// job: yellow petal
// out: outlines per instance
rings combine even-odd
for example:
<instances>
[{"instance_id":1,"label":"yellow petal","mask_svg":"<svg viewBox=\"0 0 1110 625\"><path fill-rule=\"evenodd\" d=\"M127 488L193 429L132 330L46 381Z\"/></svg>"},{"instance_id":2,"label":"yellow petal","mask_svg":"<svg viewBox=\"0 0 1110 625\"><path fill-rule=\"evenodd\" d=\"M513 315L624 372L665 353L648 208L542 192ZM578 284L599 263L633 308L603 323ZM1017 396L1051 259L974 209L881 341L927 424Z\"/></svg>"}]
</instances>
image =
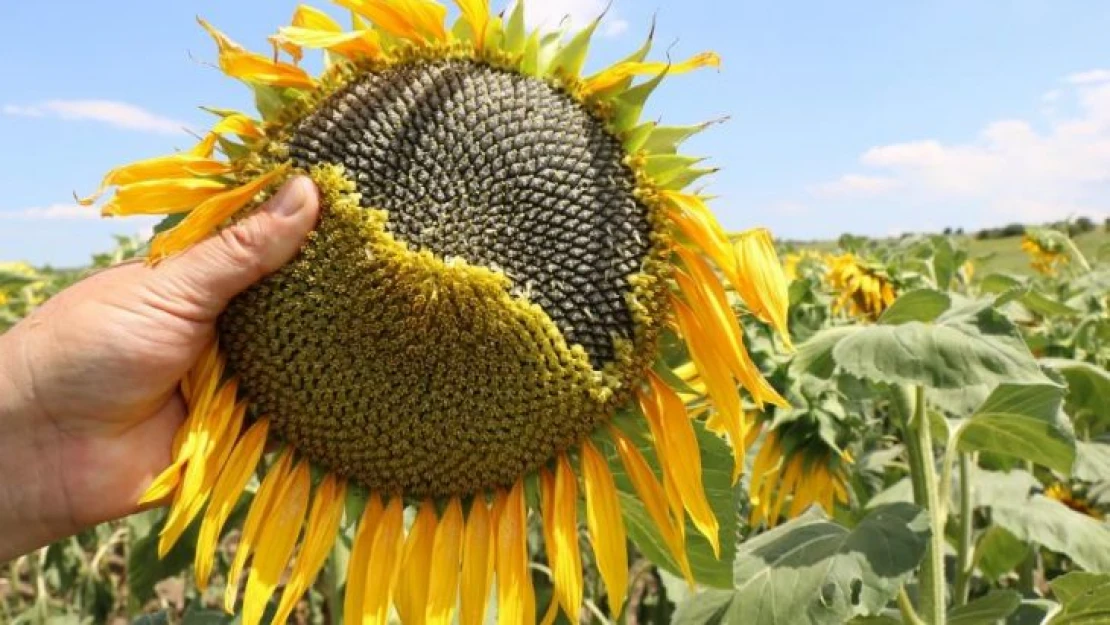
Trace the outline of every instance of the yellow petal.
<instances>
[{"instance_id":1,"label":"yellow petal","mask_svg":"<svg viewBox=\"0 0 1110 625\"><path fill-rule=\"evenodd\" d=\"M294 13L291 23L293 26L338 32L342 30L342 27L326 13L314 7L307 5L298 5Z\"/></svg>"},{"instance_id":2,"label":"yellow petal","mask_svg":"<svg viewBox=\"0 0 1110 625\"><path fill-rule=\"evenodd\" d=\"M476 49L480 51L483 47L488 23L490 18L490 13L489 0L455 0L455 4L458 6L463 17L470 26L474 36L474 44Z\"/></svg>"},{"instance_id":3,"label":"yellow petal","mask_svg":"<svg viewBox=\"0 0 1110 625\"><path fill-rule=\"evenodd\" d=\"M210 158L212 156L218 137L219 136L213 133L209 133L195 146L191 149L189 153L195 156L206 158Z\"/></svg>"},{"instance_id":4,"label":"yellow petal","mask_svg":"<svg viewBox=\"0 0 1110 625\"><path fill-rule=\"evenodd\" d=\"M229 424L237 418L239 428L246 408L238 409L234 404L238 385L231 381L222 387L217 395L209 401L199 402L194 410L200 414L199 424L187 444L191 443L195 450L186 466L172 506L159 539L159 556L164 557L184 532L203 506L226 458L233 446L239 432L227 432Z\"/></svg>"},{"instance_id":5,"label":"yellow petal","mask_svg":"<svg viewBox=\"0 0 1110 625\"><path fill-rule=\"evenodd\" d=\"M102 215L109 216L172 214L189 211L201 203L226 191L226 184L219 181L195 178L172 178L138 182L118 187L114 195L101 209Z\"/></svg>"},{"instance_id":6,"label":"yellow petal","mask_svg":"<svg viewBox=\"0 0 1110 625\"><path fill-rule=\"evenodd\" d=\"M728 365L724 360L724 356L708 342L693 311L682 301L675 299L671 302L676 311L681 332L689 348L690 354L705 382L709 396L720 415L729 436L734 456L733 482L738 479L744 465L745 449L740 443L744 435L744 416L738 391L732 381Z\"/></svg>"},{"instance_id":7,"label":"yellow petal","mask_svg":"<svg viewBox=\"0 0 1110 625\"><path fill-rule=\"evenodd\" d=\"M412 41L420 41L425 39L441 42L446 40L446 32L444 28L444 22L447 8L431 0L336 0L337 4L347 8L367 18L378 27L393 36Z\"/></svg>"},{"instance_id":8,"label":"yellow petal","mask_svg":"<svg viewBox=\"0 0 1110 625\"><path fill-rule=\"evenodd\" d=\"M582 564L578 538L577 517L578 488L576 474L565 454L558 456L556 464L553 504L554 508L552 517L553 525L551 532L554 542L548 549L548 556L551 560L556 593L564 611L573 622L577 621L583 598Z\"/></svg>"},{"instance_id":9,"label":"yellow petal","mask_svg":"<svg viewBox=\"0 0 1110 625\"><path fill-rule=\"evenodd\" d=\"M175 227L156 236L151 242L151 261L156 262L170 255L184 250L207 237L249 202L268 185L287 171L289 164L283 164L274 170L256 178L249 183L209 198L194 209Z\"/></svg>"},{"instance_id":10,"label":"yellow petal","mask_svg":"<svg viewBox=\"0 0 1110 625\"><path fill-rule=\"evenodd\" d=\"M581 458L585 495L587 523L599 572L606 587L609 605L614 616L619 616L625 600L628 583L628 559L625 530L615 483L606 461L587 439L582 445Z\"/></svg>"},{"instance_id":11,"label":"yellow petal","mask_svg":"<svg viewBox=\"0 0 1110 625\"><path fill-rule=\"evenodd\" d=\"M91 205L107 187L120 186L151 181L220 175L232 170L231 164L187 152L147 159L113 169L106 174L96 192L90 196L79 200L80 204L84 206Z\"/></svg>"},{"instance_id":12,"label":"yellow petal","mask_svg":"<svg viewBox=\"0 0 1110 625\"><path fill-rule=\"evenodd\" d=\"M377 493L371 493L367 501L353 540L348 565L344 612L352 621L358 621L363 612L364 600L366 589L370 554L377 525L383 511L382 501Z\"/></svg>"},{"instance_id":13,"label":"yellow petal","mask_svg":"<svg viewBox=\"0 0 1110 625\"><path fill-rule=\"evenodd\" d=\"M293 469L272 503L270 511L259 535L258 544L265 547L257 550L253 559L244 597L242 620L245 625L259 625L265 609L292 555L303 524L308 506L311 487L309 464L303 460Z\"/></svg>"},{"instance_id":14,"label":"yellow petal","mask_svg":"<svg viewBox=\"0 0 1110 625\"><path fill-rule=\"evenodd\" d=\"M684 545L677 527L671 516L663 488L649 466L633 443L621 432L615 428L609 429L628 476L647 511L652 518L687 581L692 585L694 580Z\"/></svg>"},{"instance_id":15,"label":"yellow petal","mask_svg":"<svg viewBox=\"0 0 1110 625\"><path fill-rule=\"evenodd\" d=\"M788 283L781 263L778 257L769 231L763 228L758 228L741 233L737 238L735 249L740 270L739 274L741 287L740 294L748 306L758 317L771 324L788 348L792 348L787 319L789 304Z\"/></svg>"},{"instance_id":16,"label":"yellow petal","mask_svg":"<svg viewBox=\"0 0 1110 625\"><path fill-rule=\"evenodd\" d=\"M432 561L437 523L435 504L429 499L421 503L415 520L404 545L401 561L401 574L394 600L400 619L406 624L423 625L428 602L428 591L429 579L432 573Z\"/></svg>"},{"instance_id":17,"label":"yellow petal","mask_svg":"<svg viewBox=\"0 0 1110 625\"><path fill-rule=\"evenodd\" d=\"M339 524L343 514L346 485L344 481L329 472L316 489L311 508L305 528L305 536L299 553L283 592L273 623L285 623L298 601L308 589L327 559L339 531Z\"/></svg>"},{"instance_id":18,"label":"yellow petal","mask_svg":"<svg viewBox=\"0 0 1110 625\"><path fill-rule=\"evenodd\" d=\"M376 528L367 567L368 572L365 587L362 610L362 624L367 625L384 625L387 621L391 598L396 587L401 564L402 547L404 542L403 529L403 502L401 497L393 497L384 510Z\"/></svg>"},{"instance_id":19,"label":"yellow petal","mask_svg":"<svg viewBox=\"0 0 1110 625\"><path fill-rule=\"evenodd\" d=\"M677 74L703 67L720 67L720 59L717 54L710 52L703 52L679 63L673 64L667 62L655 61L646 62L638 61L627 61L616 64L592 76L585 81L585 88L586 94L590 94L605 90L633 76L651 74L656 75L665 71L673 74Z\"/></svg>"},{"instance_id":20,"label":"yellow petal","mask_svg":"<svg viewBox=\"0 0 1110 625\"><path fill-rule=\"evenodd\" d=\"M214 125L211 132L221 134L234 134L241 137L254 139L263 138L264 134L257 121L246 115L237 113L226 116Z\"/></svg>"},{"instance_id":21,"label":"yellow petal","mask_svg":"<svg viewBox=\"0 0 1110 625\"><path fill-rule=\"evenodd\" d=\"M437 528L433 545L434 563L430 572L427 606L425 616L427 625L451 625L454 615L458 596L460 567L463 543L463 515L461 502L458 497L453 497L449 501Z\"/></svg>"},{"instance_id":22,"label":"yellow petal","mask_svg":"<svg viewBox=\"0 0 1110 625\"><path fill-rule=\"evenodd\" d=\"M483 497L479 495L473 500L466 521L463 539L462 568L460 579L460 608L459 621L460 625L482 625L485 621L485 615L493 577L495 549L493 539L495 529L491 523L489 510Z\"/></svg>"},{"instance_id":23,"label":"yellow petal","mask_svg":"<svg viewBox=\"0 0 1110 625\"><path fill-rule=\"evenodd\" d=\"M226 465L220 473L213 490L210 502L201 525L196 545L195 574L197 586L202 591L206 589L211 572L219 537L223 527L239 499L256 467L264 449L269 427L269 419L260 419L253 424L237 443Z\"/></svg>"},{"instance_id":24,"label":"yellow petal","mask_svg":"<svg viewBox=\"0 0 1110 625\"><path fill-rule=\"evenodd\" d=\"M706 282L696 282L680 270L674 274L681 290L692 306L686 309L697 319L696 328L689 328L693 333L704 335L704 349L715 351L727 364L733 376L748 390L758 407L762 408L764 402L787 408L788 403L766 380L751 358L744 343L743 335L735 316L728 304L726 296L719 282L711 275L706 277ZM680 324L689 322L680 312ZM690 254L691 261L697 260Z\"/></svg>"},{"instance_id":25,"label":"yellow petal","mask_svg":"<svg viewBox=\"0 0 1110 625\"><path fill-rule=\"evenodd\" d=\"M702 481L702 471L700 451L695 433L684 404L674 391L653 372L649 374L649 383L657 403L662 429L666 436L667 458L685 507L695 525L710 543L716 556L720 555L719 535L719 524L708 502Z\"/></svg>"},{"instance_id":26,"label":"yellow petal","mask_svg":"<svg viewBox=\"0 0 1110 625\"><path fill-rule=\"evenodd\" d=\"M299 27L282 27L277 37L277 41L286 42L301 47L313 49L323 49L343 55L349 58L357 58L361 57L378 58L382 56L382 49L378 34L371 30L366 30L346 32L335 32Z\"/></svg>"},{"instance_id":27,"label":"yellow petal","mask_svg":"<svg viewBox=\"0 0 1110 625\"><path fill-rule=\"evenodd\" d=\"M534 596L529 569L527 546L527 525L523 481L519 479L508 493L498 492L496 505L500 512L497 516L497 541L496 556L498 611L498 625L516 625L535 622Z\"/></svg>"},{"instance_id":28,"label":"yellow petal","mask_svg":"<svg viewBox=\"0 0 1110 625\"><path fill-rule=\"evenodd\" d=\"M199 23L213 37L219 49L219 64L222 71L227 75L247 81L269 85L310 89L315 87L315 82L304 70L294 65L273 61L262 55L247 51L202 19L198 18Z\"/></svg>"},{"instance_id":29,"label":"yellow petal","mask_svg":"<svg viewBox=\"0 0 1110 625\"><path fill-rule=\"evenodd\" d=\"M258 543L259 534L263 525L276 507L278 497L287 480L292 461L292 450L285 449L263 479L248 512L240 538L238 546L227 577L228 582L225 589L224 602L225 611L232 613L235 605L241 576L248 558Z\"/></svg>"}]
</instances>

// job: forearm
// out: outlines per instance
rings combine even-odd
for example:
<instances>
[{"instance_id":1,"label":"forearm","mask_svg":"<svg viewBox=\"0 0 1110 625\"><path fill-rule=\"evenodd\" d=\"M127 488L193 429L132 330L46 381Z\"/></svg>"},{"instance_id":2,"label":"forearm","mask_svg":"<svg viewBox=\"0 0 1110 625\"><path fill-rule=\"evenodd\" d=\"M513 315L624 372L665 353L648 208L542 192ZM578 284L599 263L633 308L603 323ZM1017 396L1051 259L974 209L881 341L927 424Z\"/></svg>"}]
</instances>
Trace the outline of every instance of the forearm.
<instances>
[{"instance_id":1,"label":"forearm","mask_svg":"<svg viewBox=\"0 0 1110 625\"><path fill-rule=\"evenodd\" d=\"M71 519L59 470L63 459L58 457L62 448L58 443L59 432L38 407L23 352L24 348L20 336L25 328L17 327L5 334L0 334L0 562L8 560L69 534L76 529Z\"/></svg>"}]
</instances>

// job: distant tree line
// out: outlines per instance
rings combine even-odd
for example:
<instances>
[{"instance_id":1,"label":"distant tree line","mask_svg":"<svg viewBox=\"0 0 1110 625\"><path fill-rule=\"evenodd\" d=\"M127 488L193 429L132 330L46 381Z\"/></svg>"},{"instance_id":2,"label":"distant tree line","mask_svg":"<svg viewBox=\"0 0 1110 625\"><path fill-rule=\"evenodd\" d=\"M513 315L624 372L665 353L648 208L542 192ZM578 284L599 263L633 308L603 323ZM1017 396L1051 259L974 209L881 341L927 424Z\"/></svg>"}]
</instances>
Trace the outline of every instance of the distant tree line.
<instances>
[{"instance_id":1,"label":"distant tree line","mask_svg":"<svg viewBox=\"0 0 1110 625\"><path fill-rule=\"evenodd\" d=\"M1062 221L1045 224L1045 227L1067 233L1073 237L1080 234L1093 231L1097 228L1096 222L1088 217L1080 217L1070 221ZM975 232L973 236L978 240L1016 237L1024 235L1027 227L1020 223L1011 223L1001 227L983 229ZM958 235L963 234L963 229L946 228L943 232L947 235ZM1110 216L1104 222L1103 227L1105 231L1110 232Z\"/></svg>"}]
</instances>

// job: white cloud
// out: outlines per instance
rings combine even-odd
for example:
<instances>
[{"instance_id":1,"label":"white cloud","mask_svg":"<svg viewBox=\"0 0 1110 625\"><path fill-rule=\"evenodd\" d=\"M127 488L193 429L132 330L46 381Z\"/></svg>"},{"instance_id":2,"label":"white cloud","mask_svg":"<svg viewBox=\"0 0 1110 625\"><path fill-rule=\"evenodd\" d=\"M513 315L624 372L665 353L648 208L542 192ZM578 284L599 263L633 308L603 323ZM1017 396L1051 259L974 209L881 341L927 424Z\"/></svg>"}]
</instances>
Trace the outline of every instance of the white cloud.
<instances>
[{"instance_id":1,"label":"white cloud","mask_svg":"<svg viewBox=\"0 0 1110 625\"><path fill-rule=\"evenodd\" d=\"M144 109L127 103L107 100L50 100L34 105L18 105L10 104L0 107L0 113L11 116L38 117L52 117L69 121L94 121L123 129L160 134L174 135L183 133L186 123L157 115Z\"/></svg>"},{"instance_id":2,"label":"white cloud","mask_svg":"<svg viewBox=\"0 0 1110 625\"><path fill-rule=\"evenodd\" d=\"M41 207L33 207L11 210L0 210L0 220L27 220L31 221L52 220L68 220L97 219L101 217L97 208L80 206L75 204L66 204L60 203Z\"/></svg>"},{"instance_id":3,"label":"white cloud","mask_svg":"<svg viewBox=\"0 0 1110 625\"><path fill-rule=\"evenodd\" d=\"M1101 83L1110 81L1110 70L1104 69L1095 69L1071 74L1065 77L1065 82L1075 85L1085 85Z\"/></svg>"},{"instance_id":4,"label":"white cloud","mask_svg":"<svg viewBox=\"0 0 1110 625\"><path fill-rule=\"evenodd\" d=\"M623 34L629 28L629 23L620 17L616 10L612 8L607 0L545 0L541 2L530 2L525 5L525 22L531 28L557 29L565 18L572 29L579 29L586 26L609 8L598 31L602 36L613 37ZM507 11L511 11L516 2L511 2Z\"/></svg>"},{"instance_id":5,"label":"white cloud","mask_svg":"<svg viewBox=\"0 0 1110 625\"><path fill-rule=\"evenodd\" d=\"M898 187L898 181L888 177L854 174L847 174L834 181L824 183L817 185L811 189L811 193L816 196L822 198L874 196L883 194Z\"/></svg>"},{"instance_id":6,"label":"white cloud","mask_svg":"<svg viewBox=\"0 0 1110 625\"><path fill-rule=\"evenodd\" d=\"M1072 75L1063 81L1070 86L1051 99L1068 102L1070 112L1045 111L1035 119L1003 119L987 123L972 139L954 142L925 139L875 146L865 151L858 160L868 169L813 188L814 196L830 200L840 197L864 198L882 196L897 199L900 204L954 210L968 221L992 223L1005 219L1044 221L1079 215L1100 218L1110 214L1110 70L1096 70Z\"/></svg>"}]
</instances>

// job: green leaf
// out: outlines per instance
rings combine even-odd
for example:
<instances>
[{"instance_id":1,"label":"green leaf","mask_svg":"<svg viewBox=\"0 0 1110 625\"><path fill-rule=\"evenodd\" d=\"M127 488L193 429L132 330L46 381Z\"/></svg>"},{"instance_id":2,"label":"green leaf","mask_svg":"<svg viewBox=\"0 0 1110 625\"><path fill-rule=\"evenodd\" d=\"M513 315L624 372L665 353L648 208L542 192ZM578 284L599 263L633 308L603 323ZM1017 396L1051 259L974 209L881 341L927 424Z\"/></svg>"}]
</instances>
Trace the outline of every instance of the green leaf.
<instances>
[{"instance_id":1,"label":"green leaf","mask_svg":"<svg viewBox=\"0 0 1110 625\"><path fill-rule=\"evenodd\" d=\"M187 215L187 213L179 213L167 216L161 220L154 226L153 230L154 234L159 234L171 229L180 223Z\"/></svg>"},{"instance_id":2,"label":"green leaf","mask_svg":"<svg viewBox=\"0 0 1110 625\"><path fill-rule=\"evenodd\" d=\"M824 329L799 346L791 363L790 368L793 375L798 376L804 373L823 379L831 378L835 370L836 362L833 358L833 350L839 342L861 330L860 326L843 326Z\"/></svg>"},{"instance_id":3,"label":"green leaf","mask_svg":"<svg viewBox=\"0 0 1110 625\"><path fill-rule=\"evenodd\" d=\"M738 521L736 500L731 478L733 464L731 451L727 444L717 436L707 431L700 422L693 422L701 454L703 473L703 483L709 503L719 523L720 559L716 558L709 543L687 518L686 537L686 548L695 580L702 585L719 588L732 588L732 561L735 554ZM594 441L606 456L617 485L624 520L629 537L647 558L662 568L675 575L681 574L667 547L631 483L608 436L594 436ZM659 466L644 419L630 413L623 413L614 418L614 422L637 446L659 477Z\"/></svg>"},{"instance_id":4,"label":"green leaf","mask_svg":"<svg viewBox=\"0 0 1110 625\"><path fill-rule=\"evenodd\" d=\"M720 625L733 622L724 619L728 616L734 593L730 591L711 589L698 593L679 604L672 618L671 625Z\"/></svg>"},{"instance_id":5,"label":"green leaf","mask_svg":"<svg viewBox=\"0 0 1110 625\"><path fill-rule=\"evenodd\" d=\"M1020 540L1007 530L997 526L991 526L979 538L975 553L976 565L987 579L996 580L1014 570L1029 554L1030 546Z\"/></svg>"},{"instance_id":6,"label":"green leaf","mask_svg":"<svg viewBox=\"0 0 1110 625\"><path fill-rule=\"evenodd\" d=\"M1092 442L1078 441L1076 462L1073 468L1073 476L1079 480L1094 483L1110 481L1110 444L1103 442Z\"/></svg>"},{"instance_id":7,"label":"green leaf","mask_svg":"<svg viewBox=\"0 0 1110 625\"><path fill-rule=\"evenodd\" d=\"M1007 504L999 503L992 507L992 518L997 525L1006 529L1020 540L1039 544L1052 551L1065 554L1086 570L1098 573L1110 572L1110 525L1070 509L1062 503L1040 495L1034 495L1025 499L1015 500Z\"/></svg>"},{"instance_id":8,"label":"green leaf","mask_svg":"<svg viewBox=\"0 0 1110 625\"><path fill-rule=\"evenodd\" d=\"M1052 580L1049 583L1054 595L1061 604L1069 603L1092 590L1110 583L1110 575L1076 571L1063 575Z\"/></svg>"},{"instance_id":9,"label":"green leaf","mask_svg":"<svg viewBox=\"0 0 1110 625\"><path fill-rule=\"evenodd\" d=\"M930 289L921 289L909 292L897 298L894 302L878 319L878 324L891 325L899 325L913 321L924 322L931 322L949 309L952 303L950 296L945 293Z\"/></svg>"},{"instance_id":10,"label":"green leaf","mask_svg":"<svg viewBox=\"0 0 1110 625\"><path fill-rule=\"evenodd\" d=\"M739 625L748 624L844 623L855 616L879 614L918 565L924 553L929 533L927 515L913 504L897 503L874 509L852 530L827 520L820 512L813 511L741 544L735 564L736 587L729 602L722 622ZM717 593L713 598L718 603L724 596Z\"/></svg>"},{"instance_id":11,"label":"green leaf","mask_svg":"<svg viewBox=\"0 0 1110 625\"><path fill-rule=\"evenodd\" d=\"M1016 327L987 301L978 301L951 309L929 324L913 321L894 326L880 325L866 327L837 343L832 352L836 362L845 372L881 383L919 385L940 389L957 389L975 385L995 386L1003 382L1052 383L1039 368Z\"/></svg>"},{"instance_id":12,"label":"green leaf","mask_svg":"<svg viewBox=\"0 0 1110 625\"><path fill-rule=\"evenodd\" d=\"M1074 360L1060 359L1042 359L1042 363L1059 372L1068 383L1068 394L1065 405L1069 414L1076 418L1088 415L1105 424L1110 425L1110 384L1110 372L1089 363Z\"/></svg>"},{"instance_id":13,"label":"green leaf","mask_svg":"<svg viewBox=\"0 0 1110 625\"><path fill-rule=\"evenodd\" d=\"M1021 595L1013 590L996 590L976 600L962 606L957 607L948 612L947 625L982 625L1003 620L1018 609L1021 603Z\"/></svg>"},{"instance_id":14,"label":"green leaf","mask_svg":"<svg viewBox=\"0 0 1110 625\"><path fill-rule=\"evenodd\" d=\"M1052 385L1038 384L1017 385L1003 384L995 389L980 408L961 426L957 434L957 443L960 450L967 452L985 451L1020 458L1070 475L1075 458L1075 439L1068 420L1061 412L1064 389Z\"/></svg>"},{"instance_id":15,"label":"green leaf","mask_svg":"<svg viewBox=\"0 0 1110 625\"><path fill-rule=\"evenodd\" d=\"M1079 572L1073 572L1051 581L1050 586L1062 605L1060 612L1047 621L1047 625L1103 625L1110 621L1110 576Z\"/></svg>"}]
</instances>

